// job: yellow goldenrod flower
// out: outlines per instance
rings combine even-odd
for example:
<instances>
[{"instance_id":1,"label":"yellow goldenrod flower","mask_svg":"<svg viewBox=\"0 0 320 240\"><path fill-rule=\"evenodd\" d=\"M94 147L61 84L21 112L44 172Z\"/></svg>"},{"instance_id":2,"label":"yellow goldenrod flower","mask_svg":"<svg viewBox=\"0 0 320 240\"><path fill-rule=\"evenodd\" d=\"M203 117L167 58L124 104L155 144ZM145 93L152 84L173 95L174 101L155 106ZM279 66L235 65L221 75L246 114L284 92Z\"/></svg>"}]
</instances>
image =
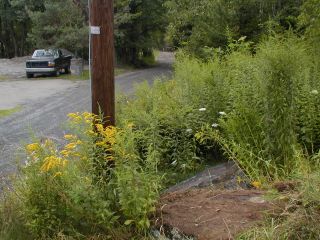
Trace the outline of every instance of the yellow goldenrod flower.
<instances>
[{"instance_id":1,"label":"yellow goldenrod flower","mask_svg":"<svg viewBox=\"0 0 320 240\"><path fill-rule=\"evenodd\" d=\"M59 153L64 156L69 156L70 155L70 151L66 150L63 150Z\"/></svg>"},{"instance_id":2,"label":"yellow goldenrod flower","mask_svg":"<svg viewBox=\"0 0 320 240\"><path fill-rule=\"evenodd\" d=\"M87 112L85 112L81 115L83 116L85 120L90 120L91 121L97 117L95 114Z\"/></svg>"},{"instance_id":3,"label":"yellow goldenrod flower","mask_svg":"<svg viewBox=\"0 0 320 240\"><path fill-rule=\"evenodd\" d=\"M77 144L73 142L70 143L65 146L65 150L72 150L76 148Z\"/></svg>"},{"instance_id":4,"label":"yellow goldenrod flower","mask_svg":"<svg viewBox=\"0 0 320 240\"><path fill-rule=\"evenodd\" d=\"M30 154L39 150L40 149L40 145L37 143L33 143L26 146L27 153L28 152Z\"/></svg>"},{"instance_id":5,"label":"yellow goldenrod flower","mask_svg":"<svg viewBox=\"0 0 320 240\"><path fill-rule=\"evenodd\" d=\"M57 177L62 176L62 172L56 172L54 176L53 177L53 178Z\"/></svg>"},{"instance_id":6,"label":"yellow goldenrod flower","mask_svg":"<svg viewBox=\"0 0 320 240\"><path fill-rule=\"evenodd\" d=\"M102 124L97 124L95 125L98 132L102 133L104 130L104 128Z\"/></svg>"},{"instance_id":7,"label":"yellow goldenrod flower","mask_svg":"<svg viewBox=\"0 0 320 240\"><path fill-rule=\"evenodd\" d=\"M253 181L255 182L252 182L252 186L253 186L258 189L261 188L262 185L261 182L257 181Z\"/></svg>"},{"instance_id":8,"label":"yellow goldenrod flower","mask_svg":"<svg viewBox=\"0 0 320 240\"><path fill-rule=\"evenodd\" d=\"M95 143L96 146L104 146L108 145L104 142L103 141Z\"/></svg>"},{"instance_id":9,"label":"yellow goldenrod flower","mask_svg":"<svg viewBox=\"0 0 320 240\"><path fill-rule=\"evenodd\" d=\"M72 140L76 139L76 136L70 134L66 134L65 136L64 134L64 138L67 140Z\"/></svg>"},{"instance_id":10,"label":"yellow goldenrod flower","mask_svg":"<svg viewBox=\"0 0 320 240\"><path fill-rule=\"evenodd\" d=\"M93 136L97 135L96 134L93 130L89 130L85 132L87 134Z\"/></svg>"},{"instance_id":11,"label":"yellow goldenrod flower","mask_svg":"<svg viewBox=\"0 0 320 240\"><path fill-rule=\"evenodd\" d=\"M72 119L79 117L78 113L69 113L67 116Z\"/></svg>"},{"instance_id":12,"label":"yellow goldenrod flower","mask_svg":"<svg viewBox=\"0 0 320 240\"><path fill-rule=\"evenodd\" d=\"M106 159L108 161L113 161L114 159L114 157L110 155L111 156L107 156Z\"/></svg>"},{"instance_id":13,"label":"yellow goldenrod flower","mask_svg":"<svg viewBox=\"0 0 320 240\"><path fill-rule=\"evenodd\" d=\"M78 113L69 113L68 116L70 119L72 121L76 123L80 123L82 120L82 119L81 115L77 112Z\"/></svg>"},{"instance_id":14,"label":"yellow goldenrod flower","mask_svg":"<svg viewBox=\"0 0 320 240\"><path fill-rule=\"evenodd\" d=\"M76 157L80 157L83 156L79 153L71 153L71 156Z\"/></svg>"},{"instance_id":15,"label":"yellow goldenrod flower","mask_svg":"<svg viewBox=\"0 0 320 240\"><path fill-rule=\"evenodd\" d=\"M40 169L43 172L47 172L59 165L61 161L61 158L59 158L55 156L49 156L51 157L46 157L44 160L44 162Z\"/></svg>"},{"instance_id":16,"label":"yellow goldenrod flower","mask_svg":"<svg viewBox=\"0 0 320 240\"><path fill-rule=\"evenodd\" d=\"M44 145L44 147L48 148L52 148L54 146L54 142L52 140L48 139L46 139L43 145Z\"/></svg>"},{"instance_id":17,"label":"yellow goldenrod flower","mask_svg":"<svg viewBox=\"0 0 320 240\"><path fill-rule=\"evenodd\" d=\"M75 118L74 117L73 122L78 123L80 123L82 120L83 119L79 116Z\"/></svg>"},{"instance_id":18,"label":"yellow goldenrod flower","mask_svg":"<svg viewBox=\"0 0 320 240\"><path fill-rule=\"evenodd\" d=\"M59 167L64 167L67 163L68 161L58 157L54 156L49 156L44 159L44 162L40 169L41 172L48 172L52 169Z\"/></svg>"},{"instance_id":19,"label":"yellow goldenrod flower","mask_svg":"<svg viewBox=\"0 0 320 240\"><path fill-rule=\"evenodd\" d=\"M134 126L134 124L132 123L128 123L127 126L128 128L132 129Z\"/></svg>"}]
</instances>

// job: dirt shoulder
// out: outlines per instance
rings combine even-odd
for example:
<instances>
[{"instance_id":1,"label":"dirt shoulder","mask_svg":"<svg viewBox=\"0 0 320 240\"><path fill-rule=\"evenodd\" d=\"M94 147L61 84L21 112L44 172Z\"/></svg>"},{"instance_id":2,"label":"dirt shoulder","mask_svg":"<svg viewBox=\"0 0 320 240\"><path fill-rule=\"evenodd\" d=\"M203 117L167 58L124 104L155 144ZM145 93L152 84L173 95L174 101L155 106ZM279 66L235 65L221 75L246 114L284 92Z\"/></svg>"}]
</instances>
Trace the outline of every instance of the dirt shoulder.
<instances>
[{"instance_id":1,"label":"dirt shoulder","mask_svg":"<svg viewBox=\"0 0 320 240\"><path fill-rule=\"evenodd\" d=\"M187 236L192 238L183 238L181 239L215 240L233 239L241 232L252 227L263 219L264 213L270 211L274 212L277 208L274 204L265 200L264 196L265 192L255 189L251 186L250 181L241 170L234 162L230 161L210 167L190 178L166 190L162 195L157 209L157 213L155 221L156 228L170 239L176 239L170 235L177 230L183 236Z\"/></svg>"},{"instance_id":2,"label":"dirt shoulder","mask_svg":"<svg viewBox=\"0 0 320 240\"><path fill-rule=\"evenodd\" d=\"M263 219L263 216L266 211L272 211L273 205L264 200L262 191L254 190L215 190L208 187L200 189L191 189L186 191L169 193L162 196L158 210L156 223L159 229L168 229L176 228L184 234L193 237L198 240L209 240L220 239L218 240L233 239L238 234L245 230L253 226Z\"/></svg>"}]
</instances>

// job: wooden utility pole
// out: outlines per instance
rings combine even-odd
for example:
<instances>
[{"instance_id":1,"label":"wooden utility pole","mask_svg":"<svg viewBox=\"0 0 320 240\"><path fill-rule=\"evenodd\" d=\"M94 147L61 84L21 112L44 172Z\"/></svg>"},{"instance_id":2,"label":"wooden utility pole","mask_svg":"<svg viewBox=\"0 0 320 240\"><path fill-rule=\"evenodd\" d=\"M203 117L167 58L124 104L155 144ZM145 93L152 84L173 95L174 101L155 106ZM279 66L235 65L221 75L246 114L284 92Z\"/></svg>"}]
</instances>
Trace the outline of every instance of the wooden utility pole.
<instances>
[{"instance_id":1,"label":"wooden utility pole","mask_svg":"<svg viewBox=\"0 0 320 240\"><path fill-rule=\"evenodd\" d=\"M107 119L106 125L115 125L115 98L114 75L114 45L113 22L113 0L90 0L90 16L91 48L92 63L91 72L91 81L92 103L92 112L97 115L101 109L103 116Z\"/></svg>"}]
</instances>

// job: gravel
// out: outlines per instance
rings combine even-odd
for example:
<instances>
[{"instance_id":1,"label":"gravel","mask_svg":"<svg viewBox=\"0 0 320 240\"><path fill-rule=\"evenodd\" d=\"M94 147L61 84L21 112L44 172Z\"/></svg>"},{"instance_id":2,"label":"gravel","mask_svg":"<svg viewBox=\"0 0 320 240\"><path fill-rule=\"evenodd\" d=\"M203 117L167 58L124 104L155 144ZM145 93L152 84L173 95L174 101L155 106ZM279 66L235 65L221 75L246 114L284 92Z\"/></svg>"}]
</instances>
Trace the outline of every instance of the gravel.
<instances>
[{"instance_id":1,"label":"gravel","mask_svg":"<svg viewBox=\"0 0 320 240\"><path fill-rule=\"evenodd\" d=\"M30 142L34 137L55 139L58 143L62 141L61 137L66 131L64 127L68 113L72 112L91 111L91 105L90 81L47 80L21 80L19 76L21 72L22 63L24 63L24 57L19 59L9 60L0 59L0 74L15 77L15 79L8 81L0 81L0 103L2 107L13 107L18 104L22 107L22 111L5 118L0 118L0 175L4 175L15 170L16 162L21 160L22 148L23 144ZM174 59L173 53L161 53L158 60L158 64L155 67L124 74L116 78L116 94L122 93L131 94L134 92L134 85L147 80L151 85L155 79L162 78L170 78L172 75L172 66Z\"/></svg>"}]
</instances>

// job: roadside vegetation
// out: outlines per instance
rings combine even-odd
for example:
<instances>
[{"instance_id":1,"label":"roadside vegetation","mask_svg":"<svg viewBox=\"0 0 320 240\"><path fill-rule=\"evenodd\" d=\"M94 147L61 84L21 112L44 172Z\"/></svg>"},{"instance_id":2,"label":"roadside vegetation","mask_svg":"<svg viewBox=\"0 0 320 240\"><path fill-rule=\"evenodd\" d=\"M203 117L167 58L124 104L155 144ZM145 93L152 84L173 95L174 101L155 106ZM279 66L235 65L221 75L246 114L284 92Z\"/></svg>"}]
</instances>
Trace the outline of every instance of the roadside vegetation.
<instances>
[{"instance_id":1,"label":"roadside vegetation","mask_svg":"<svg viewBox=\"0 0 320 240\"><path fill-rule=\"evenodd\" d=\"M9 109L5 109L1 110L0 108L0 118L6 117L11 115L12 114L13 114L20 111L21 110L21 106L17 106L17 107Z\"/></svg>"},{"instance_id":2,"label":"roadside vegetation","mask_svg":"<svg viewBox=\"0 0 320 240\"><path fill-rule=\"evenodd\" d=\"M25 164L21 166L8 191L4 190L0 213L0 239L151 239L149 233L160 192L185 176L200 169L205 165L223 160L232 160L245 172L254 187L266 190L275 202L283 206L281 212L266 216L266 222L240 235L237 239L318 239L320 235L320 104L319 9L319 1L309 0L297 5L289 5L287 9L299 9L298 13L285 16L297 24L279 28L284 17L271 19L279 25L269 25L259 33L259 39L242 37L243 31L233 35L237 38L226 35L221 46L211 45L207 49L198 37L180 45L184 47L176 53L175 75L171 81L156 81L152 87L145 83L137 86L135 99L121 96L117 99L117 127L104 127L102 123L108 119L87 113L69 113L69 132L65 137L65 146L57 146L53 140L45 139L26 145ZM195 53L192 42L204 47L200 54ZM180 1L169 1L172 9ZM189 38L195 28L187 28ZM221 0L216 2L230 10ZM186 29L178 26L172 30L177 30ZM196 21L189 24L199 24L204 23Z\"/></svg>"}]
</instances>

